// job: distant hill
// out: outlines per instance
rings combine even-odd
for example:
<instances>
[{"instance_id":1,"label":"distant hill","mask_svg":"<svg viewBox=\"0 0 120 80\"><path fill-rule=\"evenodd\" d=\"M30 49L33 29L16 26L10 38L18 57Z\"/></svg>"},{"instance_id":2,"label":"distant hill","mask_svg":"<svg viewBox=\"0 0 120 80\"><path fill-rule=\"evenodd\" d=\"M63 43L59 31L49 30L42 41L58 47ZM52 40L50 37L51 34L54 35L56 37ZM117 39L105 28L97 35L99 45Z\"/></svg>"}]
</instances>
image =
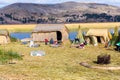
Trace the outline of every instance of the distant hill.
<instances>
[{"instance_id":1,"label":"distant hill","mask_svg":"<svg viewBox=\"0 0 120 80\"><path fill-rule=\"evenodd\" d=\"M66 3L52 4L42 4L24 3L15 3L7 6L0 9L0 24L19 24L24 23L22 24L31 23L64 23L81 22L119 22L120 20L120 8L115 6L105 4L91 3L86 3L68 2L64 2Z\"/></svg>"}]
</instances>

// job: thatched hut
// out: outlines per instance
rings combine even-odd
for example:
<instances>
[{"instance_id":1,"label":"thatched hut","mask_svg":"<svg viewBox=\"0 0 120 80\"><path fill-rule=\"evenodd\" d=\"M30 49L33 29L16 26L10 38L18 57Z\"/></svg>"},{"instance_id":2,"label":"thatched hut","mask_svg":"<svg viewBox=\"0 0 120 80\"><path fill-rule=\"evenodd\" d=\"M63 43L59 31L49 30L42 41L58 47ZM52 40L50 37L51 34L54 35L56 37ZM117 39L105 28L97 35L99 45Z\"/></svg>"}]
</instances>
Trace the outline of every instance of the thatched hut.
<instances>
[{"instance_id":1,"label":"thatched hut","mask_svg":"<svg viewBox=\"0 0 120 80\"><path fill-rule=\"evenodd\" d=\"M10 42L9 32L6 30L0 30L0 44L5 44Z\"/></svg>"},{"instance_id":2,"label":"thatched hut","mask_svg":"<svg viewBox=\"0 0 120 80\"><path fill-rule=\"evenodd\" d=\"M44 24L39 24L41 25L37 25L34 29L31 36L34 42L35 41L44 41L46 39L50 40L52 37L54 40L55 41L63 41L68 40L68 31L66 27L62 24L46 24L48 25Z\"/></svg>"},{"instance_id":3,"label":"thatched hut","mask_svg":"<svg viewBox=\"0 0 120 80\"><path fill-rule=\"evenodd\" d=\"M110 32L106 29L89 29L89 30L86 35L87 37L91 37L93 39L90 39L94 41L94 43L100 42L101 43L105 43L110 40L112 36L111 36Z\"/></svg>"}]
</instances>

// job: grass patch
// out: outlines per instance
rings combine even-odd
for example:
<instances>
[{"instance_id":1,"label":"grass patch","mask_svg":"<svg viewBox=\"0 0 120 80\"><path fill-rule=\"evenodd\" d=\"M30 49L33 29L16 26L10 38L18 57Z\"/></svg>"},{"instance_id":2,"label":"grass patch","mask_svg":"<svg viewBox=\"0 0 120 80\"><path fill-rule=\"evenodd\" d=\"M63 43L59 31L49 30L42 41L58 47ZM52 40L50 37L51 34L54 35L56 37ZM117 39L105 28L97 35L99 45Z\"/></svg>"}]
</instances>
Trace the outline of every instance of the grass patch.
<instances>
[{"instance_id":1,"label":"grass patch","mask_svg":"<svg viewBox=\"0 0 120 80\"><path fill-rule=\"evenodd\" d=\"M11 50L8 51L0 50L0 62L1 64L12 63L14 59L15 60L21 60L22 58L23 57L16 52L14 52Z\"/></svg>"},{"instance_id":2,"label":"grass patch","mask_svg":"<svg viewBox=\"0 0 120 80\"><path fill-rule=\"evenodd\" d=\"M19 41L15 38L10 36L10 41L12 42L16 42Z\"/></svg>"}]
</instances>

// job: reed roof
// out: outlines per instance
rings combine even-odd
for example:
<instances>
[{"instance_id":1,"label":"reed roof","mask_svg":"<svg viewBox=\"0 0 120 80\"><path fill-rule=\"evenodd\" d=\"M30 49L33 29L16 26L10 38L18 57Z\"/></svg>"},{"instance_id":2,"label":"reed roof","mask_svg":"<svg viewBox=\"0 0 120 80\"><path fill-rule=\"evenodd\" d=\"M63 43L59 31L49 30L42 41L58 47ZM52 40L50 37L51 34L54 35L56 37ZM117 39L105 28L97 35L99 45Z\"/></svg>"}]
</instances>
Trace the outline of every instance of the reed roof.
<instances>
[{"instance_id":1,"label":"reed roof","mask_svg":"<svg viewBox=\"0 0 120 80\"><path fill-rule=\"evenodd\" d=\"M9 34L10 33L6 30L0 30L0 35L3 35L8 36Z\"/></svg>"},{"instance_id":2,"label":"reed roof","mask_svg":"<svg viewBox=\"0 0 120 80\"><path fill-rule=\"evenodd\" d=\"M63 29L64 29L64 24L47 24L49 25L44 24L40 24L38 25L34 28L33 32L46 32L59 31Z\"/></svg>"}]
</instances>

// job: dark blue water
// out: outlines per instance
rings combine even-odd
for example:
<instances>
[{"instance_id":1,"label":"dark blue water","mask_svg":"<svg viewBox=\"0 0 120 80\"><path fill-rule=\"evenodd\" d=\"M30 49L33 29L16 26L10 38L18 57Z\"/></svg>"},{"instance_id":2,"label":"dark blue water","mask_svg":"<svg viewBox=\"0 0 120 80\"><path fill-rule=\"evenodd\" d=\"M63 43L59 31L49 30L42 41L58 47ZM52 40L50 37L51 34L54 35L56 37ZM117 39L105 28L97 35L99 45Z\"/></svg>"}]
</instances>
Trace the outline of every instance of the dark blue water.
<instances>
[{"instance_id":1,"label":"dark blue water","mask_svg":"<svg viewBox=\"0 0 120 80\"><path fill-rule=\"evenodd\" d=\"M27 32L13 32L15 33L10 33L11 38L12 37L20 40L26 38L30 38L31 37L31 33Z\"/></svg>"}]
</instances>

